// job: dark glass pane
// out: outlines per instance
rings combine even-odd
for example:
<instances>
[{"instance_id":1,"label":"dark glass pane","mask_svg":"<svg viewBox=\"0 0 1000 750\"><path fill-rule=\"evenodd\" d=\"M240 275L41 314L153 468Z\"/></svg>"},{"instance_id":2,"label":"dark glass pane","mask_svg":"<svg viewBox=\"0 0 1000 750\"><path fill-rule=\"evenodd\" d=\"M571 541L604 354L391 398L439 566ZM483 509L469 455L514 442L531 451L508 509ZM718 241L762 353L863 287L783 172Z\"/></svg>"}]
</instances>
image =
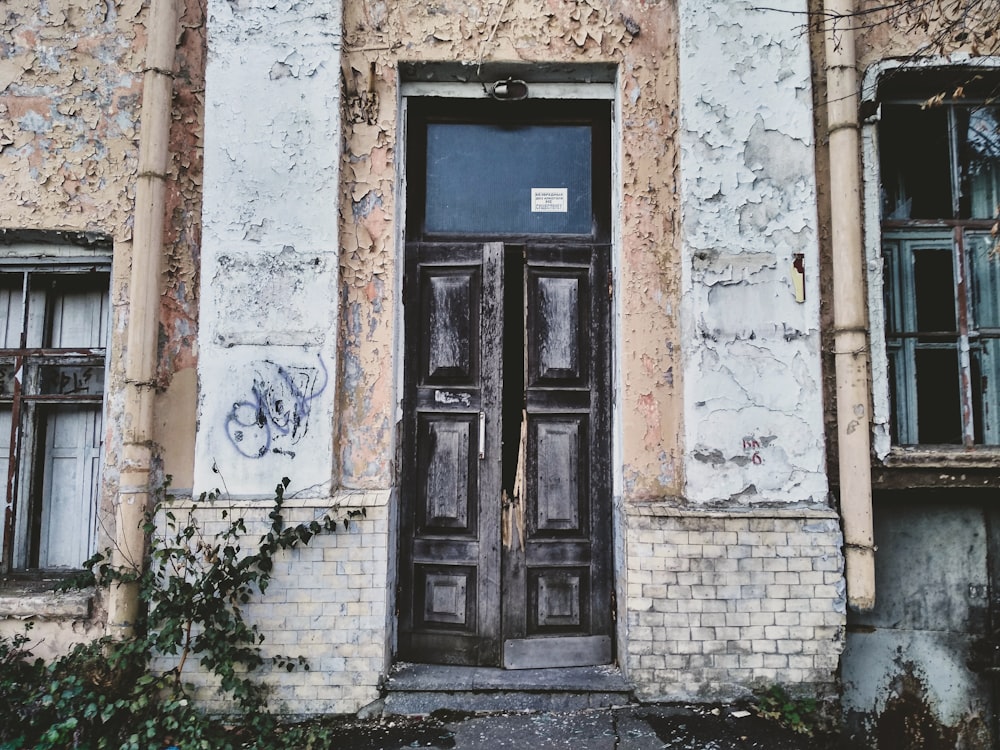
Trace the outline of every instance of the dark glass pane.
<instances>
[{"instance_id":1,"label":"dark glass pane","mask_svg":"<svg viewBox=\"0 0 1000 750\"><path fill-rule=\"evenodd\" d=\"M57 348L100 348L105 346L106 336L109 276L101 271L86 274L63 274L48 276L37 276L33 279L35 288L45 291L47 305L45 331L42 346Z\"/></svg>"},{"instance_id":2,"label":"dark glass pane","mask_svg":"<svg viewBox=\"0 0 1000 750\"><path fill-rule=\"evenodd\" d=\"M104 367L92 365L41 365L40 370L39 386L41 394L50 395L102 395L104 387Z\"/></svg>"},{"instance_id":3,"label":"dark glass pane","mask_svg":"<svg viewBox=\"0 0 1000 750\"><path fill-rule=\"evenodd\" d=\"M987 232L965 232L964 244L970 263L971 271L973 314L973 326L979 329L1000 329L1000 253L995 250L995 239Z\"/></svg>"},{"instance_id":4,"label":"dark glass pane","mask_svg":"<svg viewBox=\"0 0 1000 750\"><path fill-rule=\"evenodd\" d=\"M962 191L960 206L961 218L992 218L996 216L1000 202L1000 123L1000 107L982 107L956 109L957 130L962 179Z\"/></svg>"},{"instance_id":5,"label":"dark glass pane","mask_svg":"<svg viewBox=\"0 0 1000 750\"><path fill-rule=\"evenodd\" d=\"M922 444L962 444L962 432L958 359L957 349L921 349L916 352L917 388L917 414L918 442Z\"/></svg>"},{"instance_id":6,"label":"dark glass pane","mask_svg":"<svg viewBox=\"0 0 1000 750\"><path fill-rule=\"evenodd\" d=\"M0 360L0 398L9 398L13 395L14 385L14 377L16 369L16 362L12 359L4 358Z\"/></svg>"},{"instance_id":7,"label":"dark glass pane","mask_svg":"<svg viewBox=\"0 0 1000 750\"><path fill-rule=\"evenodd\" d=\"M23 276L19 274L0 273L0 348L17 348L21 346L20 339L22 320L22 306L23 298L22 293Z\"/></svg>"},{"instance_id":8,"label":"dark glass pane","mask_svg":"<svg viewBox=\"0 0 1000 750\"><path fill-rule=\"evenodd\" d=\"M883 194L883 220L952 218L950 167L946 107L923 109L916 105L884 105L879 131L879 140Z\"/></svg>"},{"instance_id":9,"label":"dark glass pane","mask_svg":"<svg viewBox=\"0 0 1000 750\"><path fill-rule=\"evenodd\" d=\"M901 444L905 442L902 437L901 422L903 417L898 399L896 375L897 367L897 360L900 355L899 345L888 344L888 380L890 395L891 413L890 417L891 439L894 444Z\"/></svg>"},{"instance_id":10,"label":"dark glass pane","mask_svg":"<svg viewBox=\"0 0 1000 750\"><path fill-rule=\"evenodd\" d=\"M529 233L590 234L592 227L591 127L584 125L537 125L507 126L487 124L431 124L427 126L426 206L425 230L432 233L522 234Z\"/></svg>"},{"instance_id":11,"label":"dark glass pane","mask_svg":"<svg viewBox=\"0 0 1000 750\"><path fill-rule=\"evenodd\" d=\"M955 310L955 289L953 281L953 265L952 254L949 250L933 249L914 250L913 257L917 320L917 332L953 332L957 330Z\"/></svg>"},{"instance_id":12,"label":"dark glass pane","mask_svg":"<svg viewBox=\"0 0 1000 750\"><path fill-rule=\"evenodd\" d=\"M971 383L972 397L972 414L974 430L974 443L979 444L985 443L983 403L984 392L989 390L987 380L983 375L982 366L983 352L981 346L975 345L970 348Z\"/></svg>"},{"instance_id":13,"label":"dark glass pane","mask_svg":"<svg viewBox=\"0 0 1000 750\"><path fill-rule=\"evenodd\" d=\"M903 284L900 278L900 269L897 260L901 251L898 243L887 243L883 248L883 267L884 271L883 296L884 308L886 312L886 325L888 334L906 331L905 318L902 312L902 302L903 296L901 292Z\"/></svg>"}]
</instances>

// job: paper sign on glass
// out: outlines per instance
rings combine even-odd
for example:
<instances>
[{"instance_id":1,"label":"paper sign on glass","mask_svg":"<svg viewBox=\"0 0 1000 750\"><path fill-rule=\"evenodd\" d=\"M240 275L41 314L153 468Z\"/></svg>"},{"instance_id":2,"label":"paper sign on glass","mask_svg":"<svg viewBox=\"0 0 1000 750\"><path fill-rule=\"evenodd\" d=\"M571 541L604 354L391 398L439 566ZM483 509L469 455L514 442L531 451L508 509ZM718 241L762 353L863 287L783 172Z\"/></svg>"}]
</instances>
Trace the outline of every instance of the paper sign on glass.
<instances>
[{"instance_id":1,"label":"paper sign on glass","mask_svg":"<svg viewBox=\"0 0 1000 750\"><path fill-rule=\"evenodd\" d=\"M532 212L558 213L566 213L568 210L568 188L531 188L531 208Z\"/></svg>"}]
</instances>

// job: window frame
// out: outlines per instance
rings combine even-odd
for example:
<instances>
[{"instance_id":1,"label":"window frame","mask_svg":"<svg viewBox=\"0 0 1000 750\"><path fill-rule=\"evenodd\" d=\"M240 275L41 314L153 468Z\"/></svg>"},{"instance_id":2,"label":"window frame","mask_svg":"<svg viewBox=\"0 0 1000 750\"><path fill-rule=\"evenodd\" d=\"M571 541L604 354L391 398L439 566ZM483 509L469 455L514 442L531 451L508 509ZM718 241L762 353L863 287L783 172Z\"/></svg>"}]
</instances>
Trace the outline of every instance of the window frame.
<instances>
[{"instance_id":1,"label":"window frame","mask_svg":"<svg viewBox=\"0 0 1000 750\"><path fill-rule=\"evenodd\" d=\"M1000 58L985 58L957 63L938 58L915 62L884 61L869 68L863 81L861 110L864 117L861 129L864 230L867 271L872 399L872 446L874 457L885 466L944 469L992 469L1000 467L1000 444L974 444L971 411L971 383L964 384L962 392L962 444L903 443L894 441L891 420L893 412L888 327L890 312L887 308L884 256L884 243L918 235L952 244L955 279L969 280L966 241L969 232L989 231L995 219L961 219L953 218L898 220L882 218L882 178L879 145L880 103L911 103L919 100L884 95L883 86L891 77L941 73L951 76L987 75L1000 81ZM977 334L970 325L968 305L972 290L959 290L956 284L956 318L963 365L969 367L969 339ZM949 140L949 153L955 149L955 141ZM941 481L958 478L941 475ZM956 177L954 168L951 172L953 182Z\"/></svg>"},{"instance_id":2,"label":"window frame","mask_svg":"<svg viewBox=\"0 0 1000 750\"><path fill-rule=\"evenodd\" d=\"M549 235L553 241L568 244L578 243L609 242L612 232L611 201L611 132L613 116L612 102L600 98L551 100L532 97L523 101L503 102L480 98L476 99L408 96L406 110L407 174L426 175L427 127L440 124L538 126L582 126L591 128L591 199L592 225L586 233L556 233ZM429 231L425 225L428 198L424 182L408 180L405 186L407 211L404 230L406 240L445 241L460 241L474 235L479 240L495 240L512 243L545 235L541 233L531 235L473 230L457 232Z\"/></svg>"},{"instance_id":3,"label":"window frame","mask_svg":"<svg viewBox=\"0 0 1000 750\"><path fill-rule=\"evenodd\" d=\"M10 441L7 448L8 472L4 478L5 496L0 570L4 575L78 569L97 547L97 518L104 459L104 433L111 324L112 253L109 243L86 236L57 233L55 237L44 235L41 239L0 232L3 254L0 258L0 272L6 276L20 276L18 319L10 309L5 323L8 334L18 338L0 351L4 364L20 377L10 376L9 387L0 388L3 406L10 411ZM96 463L91 496L80 501L92 503L86 527L79 530L78 544L87 554L74 565L39 565L42 543L38 537L48 525L44 517L49 511L42 508L47 464L57 453L40 442L45 433L42 423L61 406L85 406L76 429L93 429L91 457ZM100 292L102 297L94 314L104 318L99 333L103 332L103 346L45 346L54 317L53 301L63 297L37 285L47 283L57 289L61 283L71 290L74 280L86 278L80 289ZM67 392L65 387L45 387L41 371L45 369L63 376L69 371L57 368L100 368L101 381L83 388L83 392ZM42 338L28 342L32 325ZM84 461L87 457L78 455L76 460ZM16 289L16 283L5 288Z\"/></svg>"}]
</instances>

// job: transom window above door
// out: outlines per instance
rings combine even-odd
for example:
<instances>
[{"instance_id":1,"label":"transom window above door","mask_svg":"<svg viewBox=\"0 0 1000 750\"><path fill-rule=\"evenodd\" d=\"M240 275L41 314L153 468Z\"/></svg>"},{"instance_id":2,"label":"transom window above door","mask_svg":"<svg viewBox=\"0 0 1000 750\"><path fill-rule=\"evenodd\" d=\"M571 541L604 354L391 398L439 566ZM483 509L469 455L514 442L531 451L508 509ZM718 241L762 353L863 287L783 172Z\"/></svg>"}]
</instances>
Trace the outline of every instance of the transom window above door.
<instances>
[{"instance_id":1,"label":"transom window above door","mask_svg":"<svg viewBox=\"0 0 1000 750\"><path fill-rule=\"evenodd\" d=\"M560 102L557 111L552 103L463 100L448 103L414 101L408 107L408 238L442 238L472 235L507 239L528 235L587 239L606 238L609 230L608 165L610 104L602 101Z\"/></svg>"}]
</instances>

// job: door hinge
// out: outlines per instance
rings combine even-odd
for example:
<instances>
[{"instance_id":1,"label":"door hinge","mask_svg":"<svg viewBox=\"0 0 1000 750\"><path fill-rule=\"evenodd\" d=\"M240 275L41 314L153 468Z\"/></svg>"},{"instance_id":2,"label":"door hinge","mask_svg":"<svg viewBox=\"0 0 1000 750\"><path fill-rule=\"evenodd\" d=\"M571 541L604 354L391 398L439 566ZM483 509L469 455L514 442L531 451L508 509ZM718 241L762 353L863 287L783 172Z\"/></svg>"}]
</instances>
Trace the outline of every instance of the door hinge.
<instances>
[{"instance_id":1,"label":"door hinge","mask_svg":"<svg viewBox=\"0 0 1000 750\"><path fill-rule=\"evenodd\" d=\"M609 270L608 273L608 299L613 301L613 292L614 288L613 277L613 272Z\"/></svg>"}]
</instances>

